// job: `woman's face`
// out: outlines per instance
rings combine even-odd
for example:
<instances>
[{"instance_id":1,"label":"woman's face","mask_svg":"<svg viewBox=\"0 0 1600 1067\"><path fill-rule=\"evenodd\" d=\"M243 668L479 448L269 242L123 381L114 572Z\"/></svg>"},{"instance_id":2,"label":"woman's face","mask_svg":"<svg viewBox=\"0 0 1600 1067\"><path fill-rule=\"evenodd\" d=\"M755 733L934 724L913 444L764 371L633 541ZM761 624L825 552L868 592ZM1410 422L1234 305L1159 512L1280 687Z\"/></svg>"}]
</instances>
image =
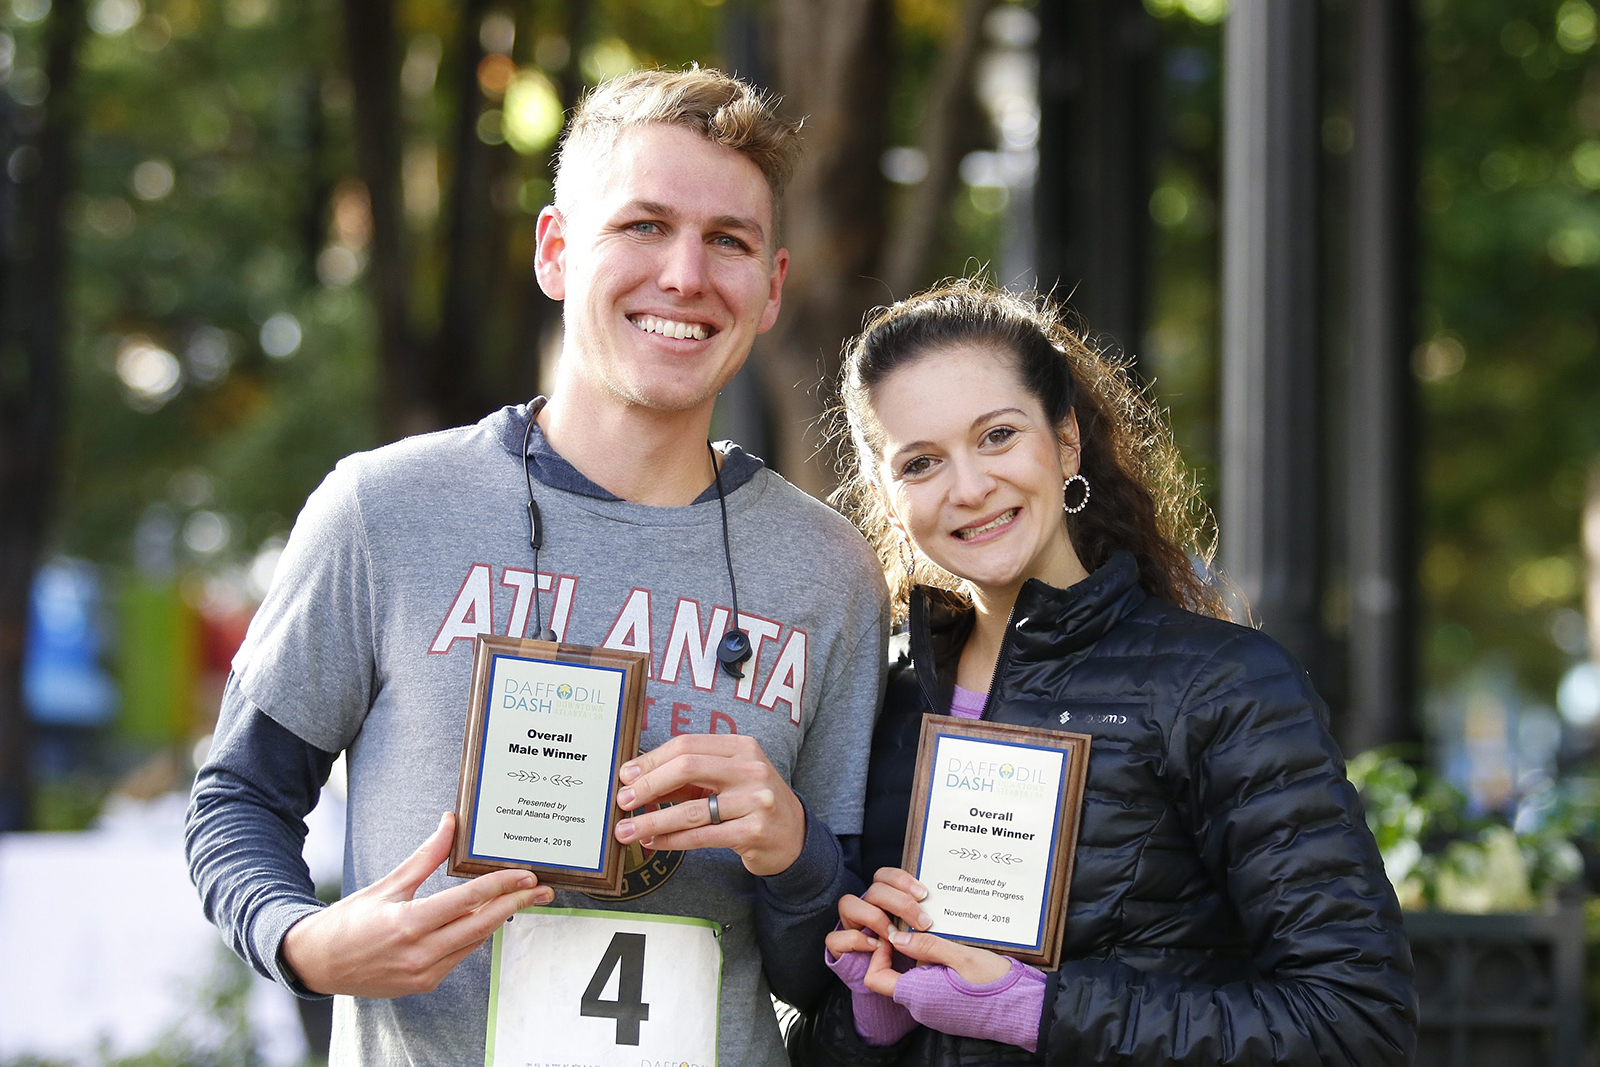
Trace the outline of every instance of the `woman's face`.
<instances>
[{"instance_id":1,"label":"woman's face","mask_svg":"<svg viewBox=\"0 0 1600 1067\"><path fill-rule=\"evenodd\" d=\"M931 561L988 594L1011 592L1033 576L1055 585L1070 585L1082 572L1063 522L1063 481L1078 471L1077 427L1072 417L1062 429L1051 425L1039 400L1025 388L1010 358L987 346L965 345L926 355L890 373L871 392L871 404L885 437L879 471L895 524Z\"/></svg>"}]
</instances>

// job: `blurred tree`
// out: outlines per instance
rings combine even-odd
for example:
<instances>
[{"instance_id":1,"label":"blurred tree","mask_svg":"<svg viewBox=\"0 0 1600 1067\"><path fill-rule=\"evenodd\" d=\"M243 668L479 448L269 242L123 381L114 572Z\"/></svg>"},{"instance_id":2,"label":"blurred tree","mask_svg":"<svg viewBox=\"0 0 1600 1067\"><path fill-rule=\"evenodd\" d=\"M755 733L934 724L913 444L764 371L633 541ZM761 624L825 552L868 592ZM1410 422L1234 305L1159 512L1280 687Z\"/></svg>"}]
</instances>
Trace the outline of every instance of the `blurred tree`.
<instances>
[{"instance_id":1,"label":"blurred tree","mask_svg":"<svg viewBox=\"0 0 1600 1067\"><path fill-rule=\"evenodd\" d=\"M68 250L64 219L66 196L74 181L74 137L79 118L78 49L85 25L82 0L58 0L38 42L43 64L6 72L22 83L0 99L0 139L7 170L0 182L0 503L0 676L0 832L30 824L32 730L22 696L23 645L33 573L43 554L59 481L64 415L65 282ZM15 67L16 38L0 33L10 69Z\"/></svg>"},{"instance_id":2,"label":"blurred tree","mask_svg":"<svg viewBox=\"0 0 1600 1067\"><path fill-rule=\"evenodd\" d=\"M994 140L989 130L974 133L971 76L983 39L984 22L996 0L904 4L898 29L889 0L795 0L774 6L772 42L774 79L790 113L806 117L805 149L785 203L785 241L793 256L779 324L758 346L774 425L777 467L804 489L821 495L834 485L833 457L823 453L820 419L838 369L841 340L856 332L870 307L904 297L932 279L942 228L935 220L948 216L958 164L966 151ZM917 146L923 174L895 210L881 160L899 135ZM921 60L898 69L883 58L898 53ZM908 104L897 121L890 104Z\"/></svg>"},{"instance_id":3,"label":"blurred tree","mask_svg":"<svg viewBox=\"0 0 1600 1067\"><path fill-rule=\"evenodd\" d=\"M1563 670L1585 653L1581 615L1582 556L1578 538L1588 470L1600 447L1600 219L1600 66L1595 5L1584 0L1428 0L1423 6L1422 220L1425 264L1421 307L1424 341L1413 356L1423 403L1425 670L1434 687L1457 681L1476 663L1494 659L1513 663L1521 684L1548 701Z\"/></svg>"}]
</instances>

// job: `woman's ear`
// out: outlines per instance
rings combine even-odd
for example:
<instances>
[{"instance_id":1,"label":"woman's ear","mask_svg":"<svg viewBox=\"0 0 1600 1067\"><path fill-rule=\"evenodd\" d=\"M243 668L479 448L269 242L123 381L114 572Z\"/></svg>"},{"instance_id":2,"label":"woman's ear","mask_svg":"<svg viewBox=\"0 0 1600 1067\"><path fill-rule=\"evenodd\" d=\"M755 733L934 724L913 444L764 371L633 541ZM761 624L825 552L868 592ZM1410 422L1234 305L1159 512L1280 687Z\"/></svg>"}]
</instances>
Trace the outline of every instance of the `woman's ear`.
<instances>
[{"instance_id":1,"label":"woman's ear","mask_svg":"<svg viewBox=\"0 0 1600 1067\"><path fill-rule=\"evenodd\" d=\"M888 522L902 539L910 541L909 534L903 522L897 513L892 498L880 489L880 496Z\"/></svg>"},{"instance_id":2,"label":"woman's ear","mask_svg":"<svg viewBox=\"0 0 1600 1067\"><path fill-rule=\"evenodd\" d=\"M1075 409L1069 411L1058 430L1058 439L1060 447L1063 475L1064 479L1070 478L1079 473L1081 465L1081 439Z\"/></svg>"}]
</instances>

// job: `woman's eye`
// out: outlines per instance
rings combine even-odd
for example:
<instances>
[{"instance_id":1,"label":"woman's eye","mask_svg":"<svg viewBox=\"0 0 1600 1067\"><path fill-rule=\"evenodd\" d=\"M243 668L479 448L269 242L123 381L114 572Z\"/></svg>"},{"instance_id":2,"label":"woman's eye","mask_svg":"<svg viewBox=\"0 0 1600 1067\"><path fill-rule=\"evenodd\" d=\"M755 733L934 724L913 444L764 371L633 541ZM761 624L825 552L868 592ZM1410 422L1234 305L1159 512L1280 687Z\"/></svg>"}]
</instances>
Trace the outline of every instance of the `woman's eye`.
<instances>
[{"instance_id":1,"label":"woman's eye","mask_svg":"<svg viewBox=\"0 0 1600 1067\"><path fill-rule=\"evenodd\" d=\"M901 477L913 477L926 472L932 465L931 457L919 456L907 462L900 470Z\"/></svg>"},{"instance_id":2,"label":"woman's eye","mask_svg":"<svg viewBox=\"0 0 1600 1067\"><path fill-rule=\"evenodd\" d=\"M989 431L985 436L986 442L992 444L1002 444L1014 437L1016 432L1014 428L1008 427L997 427Z\"/></svg>"}]
</instances>

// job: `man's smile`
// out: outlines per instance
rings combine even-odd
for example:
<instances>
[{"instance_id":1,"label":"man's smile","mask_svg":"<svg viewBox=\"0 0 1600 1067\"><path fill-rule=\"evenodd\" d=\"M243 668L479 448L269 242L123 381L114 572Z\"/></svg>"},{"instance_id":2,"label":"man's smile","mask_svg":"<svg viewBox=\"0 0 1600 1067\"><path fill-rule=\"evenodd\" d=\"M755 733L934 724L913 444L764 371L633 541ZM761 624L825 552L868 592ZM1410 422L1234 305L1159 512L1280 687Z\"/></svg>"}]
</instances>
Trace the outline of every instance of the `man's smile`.
<instances>
[{"instance_id":1,"label":"man's smile","mask_svg":"<svg viewBox=\"0 0 1600 1067\"><path fill-rule=\"evenodd\" d=\"M716 332L715 328L703 323L669 319L653 315L640 314L628 316L628 320L638 329L642 331L676 339L704 340Z\"/></svg>"}]
</instances>

